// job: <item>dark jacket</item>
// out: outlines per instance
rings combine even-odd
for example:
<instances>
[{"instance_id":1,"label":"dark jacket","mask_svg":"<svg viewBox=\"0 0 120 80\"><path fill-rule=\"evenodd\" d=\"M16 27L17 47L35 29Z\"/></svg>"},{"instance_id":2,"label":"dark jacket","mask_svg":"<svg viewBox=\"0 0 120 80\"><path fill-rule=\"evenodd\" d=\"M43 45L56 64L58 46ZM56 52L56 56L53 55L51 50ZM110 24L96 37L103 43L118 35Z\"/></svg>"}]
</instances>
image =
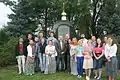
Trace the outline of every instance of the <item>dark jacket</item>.
<instances>
[{"instance_id":1,"label":"dark jacket","mask_svg":"<svg viewBox=\"0 0 120 80\"><path fill-rule=\"evenodd\" d=\"M46 40L42 46L42 43L39 44L39 53L45 53L45 49L47 45Z\"/></svg>"},{"instance_id":2,"label":"dark jacket","mask_svg":"<svg viewBox=\"0 0 120 80\"><path fill-rule=\"evenodd\" d=\"M54 43L55 48L57 52L58 55L61 51L60 50L60 46L58 40L55 40Z\"/></svg>"},{"instance_id":3,"label":"dark jacket","mask_svg":"<svg viewBox=\"0 0 120 80\"><path fill-rule=\"evenodd\" d=\"M16 52L16 56L22 55L22 54L25 55L25 52L24 49L25 51L24 47L25 48L23 43L23 51L24 52L20 53L19 47L20 45L18 41L18 45L17 43L15 51Z\"/></svg>"},{"instance_id":4,"label":"dark jacket","mask_svg":"<svg viewBox=\"0 0 120 80\"><path fill-rule=\"evenodd\" d=\"M27 53L27 47L29 44L29 40L27 38L26 41L25 39L23 43L24 45L24 53L27 58L28 51Z\"/></svg>"},{"instance_id":5,"label":"dark jacket","mask_svg":"<svg viewBox=\"0 0 120 80\"><path fill-rule=\"evenodd\" d=\"M61 46L60 41L58 41L58 43L59 47L58 47L60 52L57 54L61 54L63 51L63 55L66 51L66 45L64 41L62 41L62 49Z\"/></svg>"},{"instance_id":6,"label":"dark jacket","mask_svg":"<svg viewBox=\"0 0 120 80\"><path fill-rule=\"evenodd\" d=\"M70 55L70 46L68 41L66 39L65 41L65 46L66 50L65 55Z\"/></svg>"}]
</instances>

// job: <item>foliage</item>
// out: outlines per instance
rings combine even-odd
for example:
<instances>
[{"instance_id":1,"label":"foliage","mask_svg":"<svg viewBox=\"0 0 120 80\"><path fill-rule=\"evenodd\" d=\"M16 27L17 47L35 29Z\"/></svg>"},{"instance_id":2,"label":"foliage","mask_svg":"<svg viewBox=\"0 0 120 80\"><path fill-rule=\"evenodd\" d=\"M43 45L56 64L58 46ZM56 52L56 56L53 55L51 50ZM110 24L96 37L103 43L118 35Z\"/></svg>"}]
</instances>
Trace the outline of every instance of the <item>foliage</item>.
<instances>
[{"instance_id":1,"label":"foliage","mask_svg":"<svg viewBox=\"0 0 120 80\"><path fill-rule=\"evenodd\" d=\"M1 45L8 41L9 40L9 36L6 32L6 29L0 29L0 45Z\"/></svg>"},{"instance_id":2,"label":"foliage","mask_svg":"<svg viewBox=\"0 0 120 80\"><path fill-rule=\"evenodd\" d=\"M47 33L47 28L48 28L52 29L53 24L57 21L61 19L61 14L63 10L63 3L65 3L65 9L69 21L73 22L74 28L79 30L80 33L84 33L90 35L92 34L96 36L100 36L103 34L103 30L105 30L109 32L107 33L118 35L119 33L118 34L119 27L118 29L119 24L120 10L119 11L120 5L120 1L118 0L65 0L67 1L61 0L18 0L18 2L17 3L13 1L5 0L2 2L10 6L11 10L15 13L13 13L9 15L9 19L11 19L11 22L8 22L8 26L6 26L6 27L11 34L15 36L16 35L20 36L21 34L25 34L28 32L34 32L37 27L40 26L41 26L43 30ZM113 27L118 27L112 31ZM112 25L112 30L111 28ZM118 21L115 21L116 20Z\"/></svg>"},{"instance_id":3,"label":"foliage","mask_svg":"<svg viewBox=\"0 0 120 80\"><path fill-rule=\"evenodd\" d=\"M18 38L12 37L11 36L7 42L4 42L4 44L0 45L0 66L4 66L8 65L16 63L15 62L15 45L17 44L18 40Z\"/></svg>"},{"instance_id":4,"label":"foliage","mask_svg":"<svg viewBox=\"0 0 120 80\"><path fill-rule=\"evenodd\" d=\"M98 36L96 27L97 25L100 14L101 10L105 7L103 7L104 3L104 0L91 0L91 6L90 10L91 14L91 24L90 28L92 33L92 35Z\"/></svg>"},{"instance_id":5,"label":"foliage","mask_svg":"<svg viewBox=\"0 0 120 80\"><path fill-rule=\"evenodd\" d=\"M28 32L34 32L37 27L41 25L42 29L47 33L47 29L48 27L52 29L53 24L57 21L61 20L61 14L63 10L63 3L65 3L65 10L67 14L68 20L72 22L73 22L74 28L77 29L78 29L82 32L80 33L84 33L88 32L90 25L91 19L90 19L91 17L89 9L90 9L90 0L65 0L67 1L61 0L18 0L18 3L13 2L12 5L10 5L8 4L13 12L12 14L8 15L9 19L12 21L8 22L8 26L6 26L7 30L10 31L11 35L18 36L20 36L22 34L26 34Z\"/></svg>"},{"instance_id":6,"label":"foliage","mask_svg":"<svg viewBox=\"0 0 120 80\"><path fill-rule=\"evenodd\" d=\"M119 34L120 30L120 15L119 14L120 12L118 8L120 6L115 6L117 5L117 1L115 0L106 0L104 3L104 7L101 11L100 13L100 17L98 18L100 18L98 22L97 31L99 36L102 35L103 35L103 31L107 31L107 34L114 35L117 37L119 37L120 33Z\"/></svg>"}]
</instances>

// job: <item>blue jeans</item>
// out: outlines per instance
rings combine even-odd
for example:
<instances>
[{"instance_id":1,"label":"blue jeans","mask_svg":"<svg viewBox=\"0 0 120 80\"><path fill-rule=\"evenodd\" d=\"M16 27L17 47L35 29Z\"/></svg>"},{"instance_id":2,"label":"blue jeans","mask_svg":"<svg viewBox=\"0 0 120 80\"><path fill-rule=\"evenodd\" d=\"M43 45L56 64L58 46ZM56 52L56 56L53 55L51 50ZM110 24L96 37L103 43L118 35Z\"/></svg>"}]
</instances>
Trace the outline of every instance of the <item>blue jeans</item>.
<instances>
[{"instance_id":1,"label":"blue jeans","mask_svg":"<svg viewBox=\"0 0 120 80\"><path fill-rule=\"evenodd\" d=\"M40 69L42 72L45 71L46 67L46 55L43 53L39 53L39 57L40 65L39 63Z\"/></svg>"},{"instance_id":2,"label":"blue jeans","mask_svg":"<svg viewBox=\"0 0 120 80\"><path fill-rule=\"evenodd\" d=\"M37 54L35 57L35 64L34 62L35 68L35 72L39 71L40 70L39 67L39 58Z\"/></svg>"},{"instance_id":3,"label":"blue jeans","mask_svg":"<svg viewBox=\"0 0 120 80\"><path fill-rule=\"evenodd\" d=\"M77 69L78 75L82 76L83 74L83 63L84 57L77 57Z\"/></svg>"}]
</instances>

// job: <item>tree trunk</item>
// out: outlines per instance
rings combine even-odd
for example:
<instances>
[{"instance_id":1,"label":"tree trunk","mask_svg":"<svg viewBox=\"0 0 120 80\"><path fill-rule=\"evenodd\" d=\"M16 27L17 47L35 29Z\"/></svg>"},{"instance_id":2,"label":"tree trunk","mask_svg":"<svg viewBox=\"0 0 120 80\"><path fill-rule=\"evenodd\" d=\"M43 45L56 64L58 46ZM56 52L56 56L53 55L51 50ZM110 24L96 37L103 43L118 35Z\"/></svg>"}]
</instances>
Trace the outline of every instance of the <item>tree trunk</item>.
<instances>
[{"instance_id":1,"label":"tree trunk","mask_svg":"<svg viewBox=\"0 0 120 80\"><path fill-rule=\"evenodd\" d=\"M45 11L45 25L44 29L45 33L44 32L45 36L46 38L47 36L47 21L48 17L47 19L48 15L47 17L48 13L48 8L46 8Z\"/></svg>"}]
</instances>

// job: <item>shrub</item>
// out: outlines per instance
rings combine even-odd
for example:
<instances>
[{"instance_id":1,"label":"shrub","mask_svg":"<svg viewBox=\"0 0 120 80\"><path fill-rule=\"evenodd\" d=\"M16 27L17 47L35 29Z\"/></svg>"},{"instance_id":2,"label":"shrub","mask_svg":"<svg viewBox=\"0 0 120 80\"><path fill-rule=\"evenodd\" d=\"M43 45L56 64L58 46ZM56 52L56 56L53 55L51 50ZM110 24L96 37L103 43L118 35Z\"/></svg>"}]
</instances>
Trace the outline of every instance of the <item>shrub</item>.
<instances>
[{"instance_id":1,"label":"shrub","mask_svg":"<svg viewBox=\"0 0 120 80\"><path fill-rule=\"evenodd\" d=\"M10 37L9 41L8 42L3 44L3 45L0 46L0 66L2 67L7 65L14 64L16 63L15 54L15 45L17 44L18 40L18 38L14 37Z\"/></svg>"}]
</instances>

